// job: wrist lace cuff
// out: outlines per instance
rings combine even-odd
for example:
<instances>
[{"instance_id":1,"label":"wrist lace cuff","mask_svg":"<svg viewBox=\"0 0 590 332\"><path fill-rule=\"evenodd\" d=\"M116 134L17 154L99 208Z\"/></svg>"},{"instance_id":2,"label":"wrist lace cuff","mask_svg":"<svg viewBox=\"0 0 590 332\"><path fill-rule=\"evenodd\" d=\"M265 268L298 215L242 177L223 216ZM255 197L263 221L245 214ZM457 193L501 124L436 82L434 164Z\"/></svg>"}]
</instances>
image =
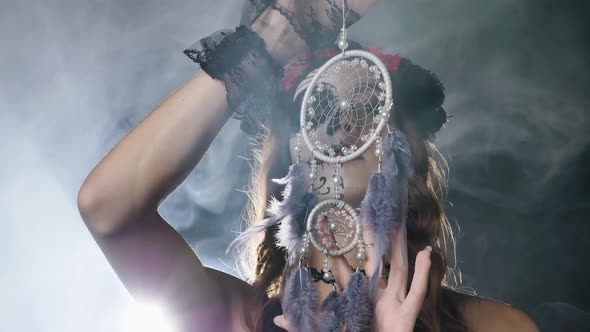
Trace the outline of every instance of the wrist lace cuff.
<instances>
[{"instance_id":1,"label":"wrist lace cuff","mask_svg":"<svg viewBox=\"0 0 590 332\"><path fill-rule=\"evenodd\" d=\"M241 129L248 134L258 134L263 126L268 124L271 112L277 109L277 96L282 76L282 66L272 58L266 49L264 41L254 32L244 25L240 25L234 30L222 30L207 36L183 51L192 61L199 64L202 69L213 78L224 82L227 93L227 101L233 118L242 120Z\"/></svg>"}]
</instances>

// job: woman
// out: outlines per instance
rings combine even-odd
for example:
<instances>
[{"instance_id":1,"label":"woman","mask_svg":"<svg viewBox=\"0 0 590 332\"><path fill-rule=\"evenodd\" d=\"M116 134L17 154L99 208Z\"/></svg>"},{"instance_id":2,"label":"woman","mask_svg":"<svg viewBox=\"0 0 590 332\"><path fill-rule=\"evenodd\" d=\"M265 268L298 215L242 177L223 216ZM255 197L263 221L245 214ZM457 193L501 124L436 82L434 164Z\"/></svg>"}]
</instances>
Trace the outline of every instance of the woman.
<instances>
[{"instance_id":1,"label":"woman","mask_svg":"<svg viewBox=\"0 0 590 332\"><path fill-rule=\"evenodd\" d=\"M244 251L246 271L250 266L254 270L252 285L226 274L204 267L184 240L159 215L157 208L178 185L183 182L200 160L223 125L232 116L242 118L242 127L247 133L263 134L252 182L249 210L252 224L262 221L268 198L281 196L281 189L269 180L284 176L295 155L293 131L305 75L331 55L325 40L333 40L336 26L339 1L317 0L313 1L251 1L242 22L249 26L201 40L201 48L188 49L186 54L201 65L204 70L170 96L114 147L87 177L78 195L78 205L82 218L117 274L133 296L138 299L156 299L167 307L182 331L253 331L292 330L291 323L283 316L277 298L281 285L281 272L288 257L274 242L276 227L266 229L262 242L255 243L255 256L248 256L249 251ZM391 259L389 275L382 280L372 326L374 331L536 331L536 327L524 313L507 305L454 290L448 284L445 277L447 271L445 251L449 234L440 196L443 183L440 161L430 140L447 118L440 105L443 100L442 87L435 76L406 60L373 51L387 61L394 84L396 116L392 117L390 125L403 131L409 139L414 159L414 174L410 187L407 231L392 239L393 250L405 249L406 260ZM347 180L343 200L358 208L367 188L367 179L377 163L373 153L367 152L359 162L343 165L342 173ZM340 291L348 282L355 251L342 258L331 258L330 265ZM374 1L349 1L349 25L368 12ZM321 300L328 295L331 286L319 282ZM322 256L316 251L311 258L312 265L318 266ZM418 111L418 105L426 99L430 112ZM332 174L327 165L317 176ZM365 231L365 242L370 243L372 234ZM319 191L328 193L331 188L326 184ZM269 130L260 131L262 121Z\"/></svg>"}]
</instances>

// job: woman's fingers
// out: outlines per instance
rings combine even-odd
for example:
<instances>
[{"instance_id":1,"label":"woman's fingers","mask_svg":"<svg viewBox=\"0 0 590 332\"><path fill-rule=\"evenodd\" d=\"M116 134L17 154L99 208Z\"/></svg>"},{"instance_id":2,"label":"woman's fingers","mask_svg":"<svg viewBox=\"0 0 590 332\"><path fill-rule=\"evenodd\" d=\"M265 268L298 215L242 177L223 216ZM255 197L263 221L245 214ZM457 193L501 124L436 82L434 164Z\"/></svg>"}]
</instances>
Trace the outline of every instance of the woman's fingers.
<instances>
[{"instance_id":1,"label":"woman's fingers","mask_svg":"<svg viewBox=\"0 0 590 332\"><path fill-rule=\"evenodd\" d=\"M430 259L432 248L428 246L423 250L422 250L417 254L411 287L403 304L407 311L413 315L415 319L418 315L425 297L429 280L429 273L431 265L431 259Z\"/></svg>"},{"instance_id":2,"label":"woman's fingers","mask_svg":"<svg viewBox=\"0 0 590 332\"><path fill-rule=\"evenodd\" d=\"M276 325L281 328L288 331L288 332L293 331L287 320L284 315L280 315L275 317L274 317L273 321L275 324Z\"/></svg>"},{"instance_id":3,"label":"woman's fingers","mask_svg":"<svg viewBox=\"0 0 590 332\"><path fill-rule=\"evenodd\" d=\"M407 282L408 276L407 236L407 232L405 223L402 223L399 229L394 234L391 244L391 256L390 269L387 287L387 291L390 295L388 296L394 296L401 301L403 301L406 295Z\"/></svg>"}]
</instances>

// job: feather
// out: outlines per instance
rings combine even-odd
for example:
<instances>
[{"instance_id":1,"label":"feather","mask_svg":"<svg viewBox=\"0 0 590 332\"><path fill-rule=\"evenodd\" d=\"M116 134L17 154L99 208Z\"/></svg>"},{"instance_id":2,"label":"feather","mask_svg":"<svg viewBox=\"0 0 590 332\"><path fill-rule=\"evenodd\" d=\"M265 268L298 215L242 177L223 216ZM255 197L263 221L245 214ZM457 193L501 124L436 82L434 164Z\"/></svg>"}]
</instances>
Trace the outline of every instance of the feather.
<instances>
[{"instance_id":1,"label":"feather","mask_svg":"<svg viewBox=\"0 0 590 332\"><path fill-rule=\"evenodd\" d=\"M407 216L408 202L408 190L409 180L414 174L413 164L410 146L404 134L400 130L396 129L392 134L388 134L384 140L385 156L383 166L383 172L385 177L389 182L394 207L393 216L393 228L394 232L401 230L405 225ZM391 251L389 247L385 254L386 261L391 261ZM402 250L406 244L402 243ZM404 256L402 252L402 260Z\"/></svg>"},{"instance_id":2,"label":"feather","mask_svg":"<svg viewBox=\"0 0 590 332\"><path fill-rule=\"evenodd\" d=\"M288 255L289 265L294 265L299 258L298 254L303 245L303 238L306 228L307 216L310 210L317 204L318 200L317 195L306 188L305 175L306 166L304 161L290 166L289 172L285 178L281 179L274 179L273 182L286 185L283 195L284 198L282 202L276 202L270 206L268 210L269 214L277 218L281 219L279 229L275 235L276 239L278 245L287 249Z\"/></svg>"},{"instance_id":3,"label":"feather","mask_svg":"<svg viewBox=\"0 0 590 332\"><path fill-rule=\"evenodd\" d=\"M298 209L292 214L287 215L283 218L276 234L277 245L286 248L288 253L288 260L290 265L294 265L299 258L298 254L303 246L303 238L306 228L307 215L316 204L318 200L316 194L308 192L303 197L298 203Z\"/></svg>"},{"instance_id":4,"label":"feather","mask_svg":"<svg viewBox=\"0 0 590 332\"><path fill-rule=\"evenodd\" d=\"M369 300L368 287L366 277L360 272L355 272L352 276L346 288L343 293L342 300L342 316L344 320L347 332L358 332L365 331L371 327L372 312L372 305Z\"/></svg>"},{"instance_id":5,"label":"feather","mask_svg":"<svg viewBox=\"0 0 590 332\"><path fill-rule=\"evenodd\" d=\"M296 260L295 254L301 245L301 239L305 231L305 218L307 213L317 202L317 196L313 193L307 191L305 180L305 173L306 167L305 163L301 162L290 166L288 174L284 178L271 180L278 184L285 185L283 192L283 200L280 201L273 197L270 202L266 210L268 217L258 224L250 227L234 239L227 248L226 253L232 248L236 246L242 246L254 235L262 232L270 227L280 223L282 225L279 229L282 235L279 238L279 244L287 248L290 255Z\"/></svg>"},{"instance_id":6,"label":"feather","mask_svg":"<svg viewBox=\"0 0 590 332\"><path fill-rule=\"evenodd\" d=\"M285 286L282 304L282 308L284 315L294 329L298 332L317 331L318 327L315 314L316 315L318 303L318 295L316 287L313 285L310 271L306 268L301 267L291 273Z\"/></svg>"},{"instance_id":7,"label":"feather","mask_svg":"<svg viewBox=\"0 0 590 332\"><path fill-rule=\"evenodd\" d=\"M269 213L277 218L281 219L279 229L275 235L278 245L287 249L289 262L290 265L294 265L298 259L298 254L303 244L303 238L306 228L306 221L308 213L317 203L318 199L315 193L307 191L305 179L305 163L301 162L291 166L288 174L284 179L272 180L277 183L286 185L284 192L283 191L284 200L280 203L273 204L269 209Z\"/></svg>"},{"instance_id":8,"label":"feather","mask_svg":"<svg viewBox=\"0 0 590 332\"><path fill-rule=\"evenodd\" d=\"M341 305L339 293L334 289L326 298L323 302L320 307L320 315L321 319L319 323L319 332L340 332L342 323L342 314L340 306Z\"/></svg>"},{"instance_id":9,"label":"feather","mask_svg":"<svg viewBox=\"0 0 590 332\"><path fill-rule=\"evenodd\" d=\"M290 166L288 173L284 178L271 180L274 182L281 185L285 185L282 195L283 195L283 200L279 202L274 198L266 212L277 218L283 218L287 215L294 214L297 210L301 208L301 200L308 191L309 187L306 187L305 175L306 169L306 163L300 162Z\"/></svg>"},{"instance_id":10,"label":"feather","mask_svg":"<svg viewBox=\"0 0 590 332\"><path fill-rule=\"evenodd\" d=\"M395 202L392 197L392 192L387 180L383 173L379 172L375 172L370 176L367 192L361 204L361 220L367 226L369 231L373 234L374 240L374 247L376 255L379 257L378 261L379 263L390 247L395 227L394 220ZM372 300L376 300L376 297L379 284L379 280L381 269L381 264L377 264L372 272L372 277L369 283L369 295Z\"/></svg>"},{"instance_id":11,"label":"feather","mask_svg":"<svg viewBox=\"0 0 590 332\"><path fill-rule=\"evenodd\" d=\"M396 128L393 133L387 135L384 141L384 150L385 154L383 164L383 171L388 179L399 178L409 179L414 173L413 169L411 151L408 141L404 134Z\"/></svg>"},{"instance_id":12,"label":"feather","mask_svg":"<svg viewBox=\"0 0 590 332\"><path fill-rule=\"evenodd\" d=\"M286 307L286 296L287 282L288 282L291 275L292 269L292 267L286 264L282 274L281 283L279 291L279 296L282 309Z\"/></svg>"},{"instance_id":13,"label":"feather","mask_svg":"<svg viewBox=\"0 0 590 332\"><path fill-rule=\"evenodd\" d=\"M281 221L281 219L273 218L270 217L265 219L261 222L249 228L240 234L230 243L225 252L227 255L232 248L237 247L239 248L244 246L250 238L254 235L262 232Z\"/></svg>"},{"instance_id":14,"label":"feather","mask_svg":"<svg viewBox=\"0 0 590 332\"><path fill-rule=\"evenodd\" d=\"M413 172L410 150L407 140L401 131L395 130L393 134L388 134L384 141L385 154L383 164L382 172L375 172L370 176L367 192L361 204L361 219L372 233L374 237L374 249L379 258L369 282L369 295L374 304L378 290L382 268L381 257L385 257L386 261L391 261L391 242L396 232L400 230L407 213L407 198L408 182Z\"/></svg>"}]
</instances>

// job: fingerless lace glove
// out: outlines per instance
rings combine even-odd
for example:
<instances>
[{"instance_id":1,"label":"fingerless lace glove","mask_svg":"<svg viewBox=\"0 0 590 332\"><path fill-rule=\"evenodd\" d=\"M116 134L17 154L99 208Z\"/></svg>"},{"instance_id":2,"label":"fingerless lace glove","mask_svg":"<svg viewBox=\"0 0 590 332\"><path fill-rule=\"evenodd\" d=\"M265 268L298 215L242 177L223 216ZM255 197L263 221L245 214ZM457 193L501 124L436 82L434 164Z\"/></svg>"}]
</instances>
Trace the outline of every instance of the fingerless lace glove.
<instances>
[{"instance_id":1,"label":"fingerless lace glove","mask_svg":"<svg viewBox=\"0 0 590 332\"><path fill-rule=\"evenodd\" d=\"M224 82L227 94L227 102L234 118L242 120L240 128L248 134L253 135L259 133L263 126L267 125L268 120L272 111L277 108L275 96L278 90L280 80L282 76L282 66L272 58L266 49L264 42L259 36L244 25L240 25L234 30L222 30L202 39L192 46L184 50L184 54L200 65L202 70L213 78Z\"/></svg>"}]
</instances>

